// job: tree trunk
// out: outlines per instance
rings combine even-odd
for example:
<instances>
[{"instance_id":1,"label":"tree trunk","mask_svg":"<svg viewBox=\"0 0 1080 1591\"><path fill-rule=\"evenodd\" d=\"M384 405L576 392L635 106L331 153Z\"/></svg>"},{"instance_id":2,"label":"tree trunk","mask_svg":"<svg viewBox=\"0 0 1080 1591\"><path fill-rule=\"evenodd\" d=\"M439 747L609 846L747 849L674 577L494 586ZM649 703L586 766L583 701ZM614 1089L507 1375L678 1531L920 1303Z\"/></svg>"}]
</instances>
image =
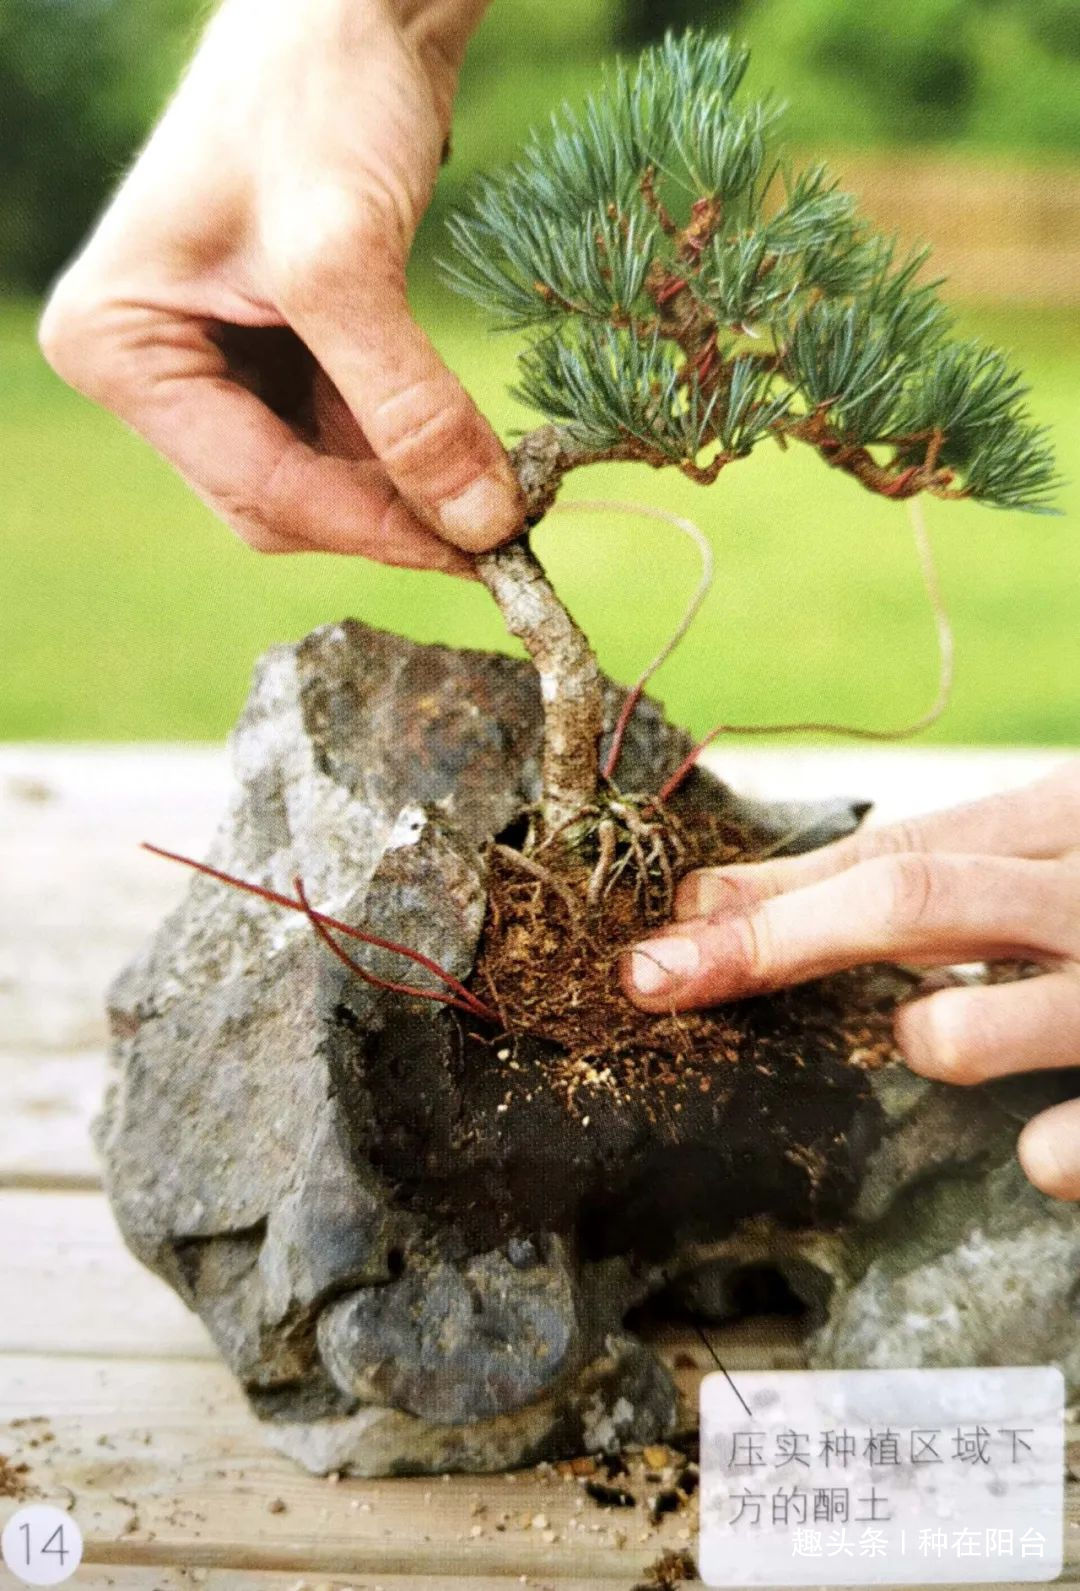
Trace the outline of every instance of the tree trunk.
<instances>
[{"instance_id":1,"label":"tree trunk","mask_svg":"<svg viewBox=\"0 0 1080 1591\"><path fill-rule=\"evenodd\" d=\"M591 458L567 433L549 423L526 434L509 453L523 496L525 533L517 540L476 558L477 573L493 597L510 632L522 642L540 677L544 716L544 740L542 754L542 817L548 830L559 827L596 798L599 774L599 741L602 728L603 703L598 664L586 638L556 594L528 543L528 533L552 506L566 471Z\"/></svg>"},{"instance_id":2,"label":"tree trunk","mask_svg":"<svg viewBox=\"0 0 1080 1591\"><path fill-rule=\"evenodd\" d=\"M585 637L555 593L525 537L476 558L478 574L500 608L509 631L522 641L539 675L544 712L544 735L542 757L542 815L547 830L559 827L595 799L598 781L598 748L602 725L602 694L597 661Z\"/></svg>"}]
</instances>

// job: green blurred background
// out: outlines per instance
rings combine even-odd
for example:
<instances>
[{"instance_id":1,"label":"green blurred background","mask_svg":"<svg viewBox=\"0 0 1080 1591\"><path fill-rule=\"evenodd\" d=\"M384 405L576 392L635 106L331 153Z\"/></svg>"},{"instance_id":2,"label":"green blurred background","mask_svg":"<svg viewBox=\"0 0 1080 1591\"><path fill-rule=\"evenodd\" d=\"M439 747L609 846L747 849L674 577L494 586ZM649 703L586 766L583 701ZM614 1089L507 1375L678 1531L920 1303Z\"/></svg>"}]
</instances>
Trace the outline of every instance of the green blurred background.
<instances>
[{"instance_id":1,"label":"green blurred background","mask_svg":"<svg viewBox=\"0 0 1080 1591\"><path fill-rule=\"evenodd\" d=\"M414 256L415 310L504 436L532 421L506 394L514 363L514 339L490 337L477 317L440 285L434 269L443 217L473 170L507 159L527 127L591 86L599 60L691 21L730 29L753 45L751 88L775 87L789 102L788 141L798 153L830 156L879 222L937 243L964 326L1010 348L1030 375L1034 413L1053 427L1065 482L1059 518L1037 518L931 501L926 509L957 634L959 664L953 704L933 737L958 742L1075 743L1080 737L1080 42L1080 0L734 0L495 0L467 60L450 162ZM81 237L151 121L196 37L204 7L190 0L0 0L0 100L7 113L0 156L0 490L4 550L0 589L0 737L32 739L219 738L241 706L254 656L267 645L347 614L427 640L510 649L486 593L462 583L330 558L260 559L232 539L139 441L64 388L44 367L33 342L38 296ZM700 731L720 717L757 722L813 716L885 727L917 716L935 691L934 645L905 512L826 470L807 450L760 450L705 491L669 474L609 466L570 477L565 498L620 495L694 514L717 549L718 579L700 622L655 685L675 716ZM673 626L695 578L694 555L673 532L624 517L564 515L539 532L539 550L612 674L629 681Z\"/></svg>"}]
</instances>

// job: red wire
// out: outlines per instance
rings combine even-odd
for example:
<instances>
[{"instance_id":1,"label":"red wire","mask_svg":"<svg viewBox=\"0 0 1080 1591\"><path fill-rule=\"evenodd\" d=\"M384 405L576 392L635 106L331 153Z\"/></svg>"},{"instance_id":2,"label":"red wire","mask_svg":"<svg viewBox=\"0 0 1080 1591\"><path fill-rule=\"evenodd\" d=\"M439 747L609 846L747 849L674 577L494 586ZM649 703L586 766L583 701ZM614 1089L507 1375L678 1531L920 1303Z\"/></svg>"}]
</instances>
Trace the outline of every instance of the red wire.
<instances>
[{"instance_id":1,"label":"red wire","mask_svg":"<svg viewBox=\"0 0 1080 1591\"><path fill-rule=\"evenodd\" d=\"M458 999L471 1009L473 1014L486 1020L498 1022L498 1017L459 980L421 952L354 927L307 907L299 901L262 886L251 883L182 854L169 851L148 842L142 842L142 847L151 853L187 866L205 875L283 907L304 913L313 922L326 926L369 945L402 955L431 972L453 990ZM406 992L423 997L432 997L429 993L409 988Z\"/></svg>"}]
</instances>

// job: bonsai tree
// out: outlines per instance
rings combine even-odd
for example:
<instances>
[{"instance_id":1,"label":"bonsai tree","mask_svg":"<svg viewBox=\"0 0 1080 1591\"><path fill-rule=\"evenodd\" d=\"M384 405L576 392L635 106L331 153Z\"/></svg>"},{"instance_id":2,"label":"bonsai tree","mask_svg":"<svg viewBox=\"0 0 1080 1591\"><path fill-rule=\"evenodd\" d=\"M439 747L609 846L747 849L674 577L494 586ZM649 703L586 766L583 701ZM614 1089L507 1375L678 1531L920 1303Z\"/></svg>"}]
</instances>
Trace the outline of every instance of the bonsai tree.
<instances>
[{"instance_id":1,"label":"bonsai tree","mask_svg":"<svg viewBox=\"0 0 1080 1591\"><path fill-rule=\"evenodd\" d=\"M679 786L694 753L658 712L640 712L629 791L617 788L619 743L639 693L629 692L599 767L607 696L590 647L549 584L527 541L569 470L600 460L636 460L710 484L758 445L802 443L865 489L898 500L923 492L1037 510L1052 488L1047 442L1022 413L1022 385L998 353L955 338L922 260L871 234L821 168L792 176L766 153L776 111L735 99L747 58L724 40L688 34L615 71L579 117L565 112L507 173L483 181L454 227L453 279L501 323L527 329L519 388L546 420L513 450L528 513L522 536L479 560L480 574L540 673L544 711L541 800L520 821L540 735L535 700L520 701L521 664L381 641L335 625L270 667L239 741L245 780L217 848L245 857L265 883L180 857L200 872L298 914L356 977L325 976L283 936L253 934L243 917L215 918L201 899L176 915L114 993L119 1071L100 1136L122 1225L139 1253L198 1307L261 1412L292 1445L362 1471L489 1466L672 1434L684 1417L668 1377L633 1334L627 1311L674 1286L686 1310L726 1314L745 1269L773 1268L829 1324L815 1353L844 1363L893 1306L904 1312L960 1252L953 1193L962 1177L980 1221L1016 1200L1001 1158L1008 1100L986 1100L954 1156L940 1153L955 1120L949 1085L928 1083L909 1110L874 1072L898 1064L892 1010L922 987L914 969L870 967L708 1010L642 1010L624 996L619 966L647 923L670 912L674 881L685 867L755 858L845 832L859 814L743 802L707 777ZM998 1336L958 1339L958 1353L998 1359L1023 1330L1023 1308L1004 1305ZM320 911L299 875L282 891L282 870L319 855L319 887L344 902L345 920ZM475 711L445 725L407 721L458 692L473 694ZM1004 1283L1030 1312L1031 1289L1003 1255ZM884 1363L913 1354L911 1333L885 1345ZM857 1282L872 1259L891 1290ZM1074 1287L1071 1265L1059 1263L1061 1299Z\"/></svg>"},{"instance_id":2,"label":"bonsai tree","mask_svg":"<svg viewBox=\"0 0 1080 1591\"><path fill-rule=\"evenodd\" d=\"M526 330L517 393L549 422L524 437L511 452L533 526L543 517L568 471L599 461L623 460L673 468L706 486L760 444L802 443L865 489L896 500L922 494L1035 511L1046 509L1055 479L1047 436L1025 414L1023 381L1000 352L955 335L952 316L921 272L929 251L899 252L895 239L873 233L821 164L794 174L770 149L780 110L771 100L739 97L749 55L726 38L689 32L646 50L634 67L618 65L579 114L565 107L506 170L480 180L466 207L450 221L455 256L446 268L450 283L480 306L495 326ZM481 577L540 672L545 707L542 824L579 842L609 820L632 821L629 807L602 781L597 759L602 717L600 678L593 653L530 550L527 530L518 540L477 560Z\"/></svg>"},{"instance_id":3,"label":"bonsai tree","mask_svg":"<svg viewBox=\"0 0 1080 1591\"><path fill-rule=\"evenodd\" d=\"M499 326L526 331L517 392L545 417L510 453L526 504L522 535L476 560L479 574L540 674L544 719L541 800L521 849L494 842L497 860L560 899L570 926L578 994L565 996L571 974L562 964L544 1004L581 1010L581 990L593 983L593 958L612 938L610 921L592 938L578 934L581 921L627 879L620 934L668 912L677 871L718 857L708 833L696 835L668 805L702 748L695 748L658 792L622 792L615 782L622 737L641 686L627 696L602 769L603 687L593 650L546 577L528 542L569 471L601 461L631 461L676 470L706 486L760 445L802 443L865 490L899 501L921 494L1045 512L1056 481L1049 441L1025 413L1023 380L999 351L959 337L934 282L921 279L927 249L901 254L894 239L874 234L821 164L795 174L769 150L779 113L773 102L739 100L749 54L726 39L691 31L646 50L633 68L618 64L579 114L565 108L505 172L484 178L450 225L455 251L448 278ZM314 911L298 878L292 899L177 856L221 880L306 914L321 939L364 979L381 982L344 952L334 933L398 953L435 976L442 989L422 995L504 1027L507 1021L470 988L416 952ZM597 1019L600 1033L614 1021L610 990ZM529 956L513 955L511 982L522 979ZM384 988L415 995L414 985L390 981ZM535 999L521 1021L538 1023Z\"/></svg>"}]
</instances>

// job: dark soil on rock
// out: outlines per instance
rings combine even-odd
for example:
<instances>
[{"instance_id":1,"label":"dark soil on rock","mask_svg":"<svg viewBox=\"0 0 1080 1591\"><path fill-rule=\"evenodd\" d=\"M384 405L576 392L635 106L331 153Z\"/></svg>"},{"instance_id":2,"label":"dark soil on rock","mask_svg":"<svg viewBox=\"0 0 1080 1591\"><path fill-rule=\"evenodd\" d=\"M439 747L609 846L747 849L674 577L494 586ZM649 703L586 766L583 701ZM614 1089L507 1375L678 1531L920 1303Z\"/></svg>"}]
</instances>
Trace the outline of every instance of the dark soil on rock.
<instances>
[{"instance_id":1,"label":"dark soil on rock","mask_svg":"<svg viewBox=\"0 0 1080 1591\"><path fill-rule=\"evenodd\" d=\"M499 1032L450 1012L401 1014L364 1045L364 1096L380 1102L363 1147L409 1209L456 1224L467 1247L487 1246L542 1231L569 1233L592 1259L632 1251L644 1260L668 1253L673 1229L687 1241L713 1241L765 1204L792 1226L842 1219L873 1143L868 1072L893 1057L892 1012L911 984L896 973L865 971L703 1012L648 1014L631 1005L620 984L619 963L627 948L656 927L654 909L629 868L594 910L586 902L593 861L556 844L541 854L548 879L531 876L502 846L489 854L487 913L470 985L503 1017ZM707 808L680 814L681 856L672 873L759 856L761 839Z\"/></svg>"},{"instance_id":2,"label":"dark soil on rock","mask_svg":"<svg viewBox=\"0 0 1080 1591\"><path fill-rule=\"evenodd\" d=\"M585 1125L598 1094L620 1105L633 1094L660 1119L667 1108L681 1110L687 1092L710 1093L745 1056L747 1027L744 1003L702 1011L649 1014L631 1005L620 984L620 961L636 942L659 929L646 894L648 883L627 869L597 906L589 907L587 894L594 858L583 859L557 842L543 858L551 880L533 878L511 861L505 846L490 857L487 918L471 984L501 1015L506 1036L544 1039L562 1052L549 1069L549 1085L564 1098L568 1111ZM863 980L847 978L820 984L804 992L800 1003L808 1010L818 1001L826 1025L834 1025L847 1063L863 1071L895 1057L890 1018L893 1001L875 997ZM698 811L678 826L683 855L672 866L673 883L694 868L754 860L761 854L754 836L713 814ZM783 996L771 996L778 1004L778 1037L791 1002Z\"/></svg>"}]
</instances>

